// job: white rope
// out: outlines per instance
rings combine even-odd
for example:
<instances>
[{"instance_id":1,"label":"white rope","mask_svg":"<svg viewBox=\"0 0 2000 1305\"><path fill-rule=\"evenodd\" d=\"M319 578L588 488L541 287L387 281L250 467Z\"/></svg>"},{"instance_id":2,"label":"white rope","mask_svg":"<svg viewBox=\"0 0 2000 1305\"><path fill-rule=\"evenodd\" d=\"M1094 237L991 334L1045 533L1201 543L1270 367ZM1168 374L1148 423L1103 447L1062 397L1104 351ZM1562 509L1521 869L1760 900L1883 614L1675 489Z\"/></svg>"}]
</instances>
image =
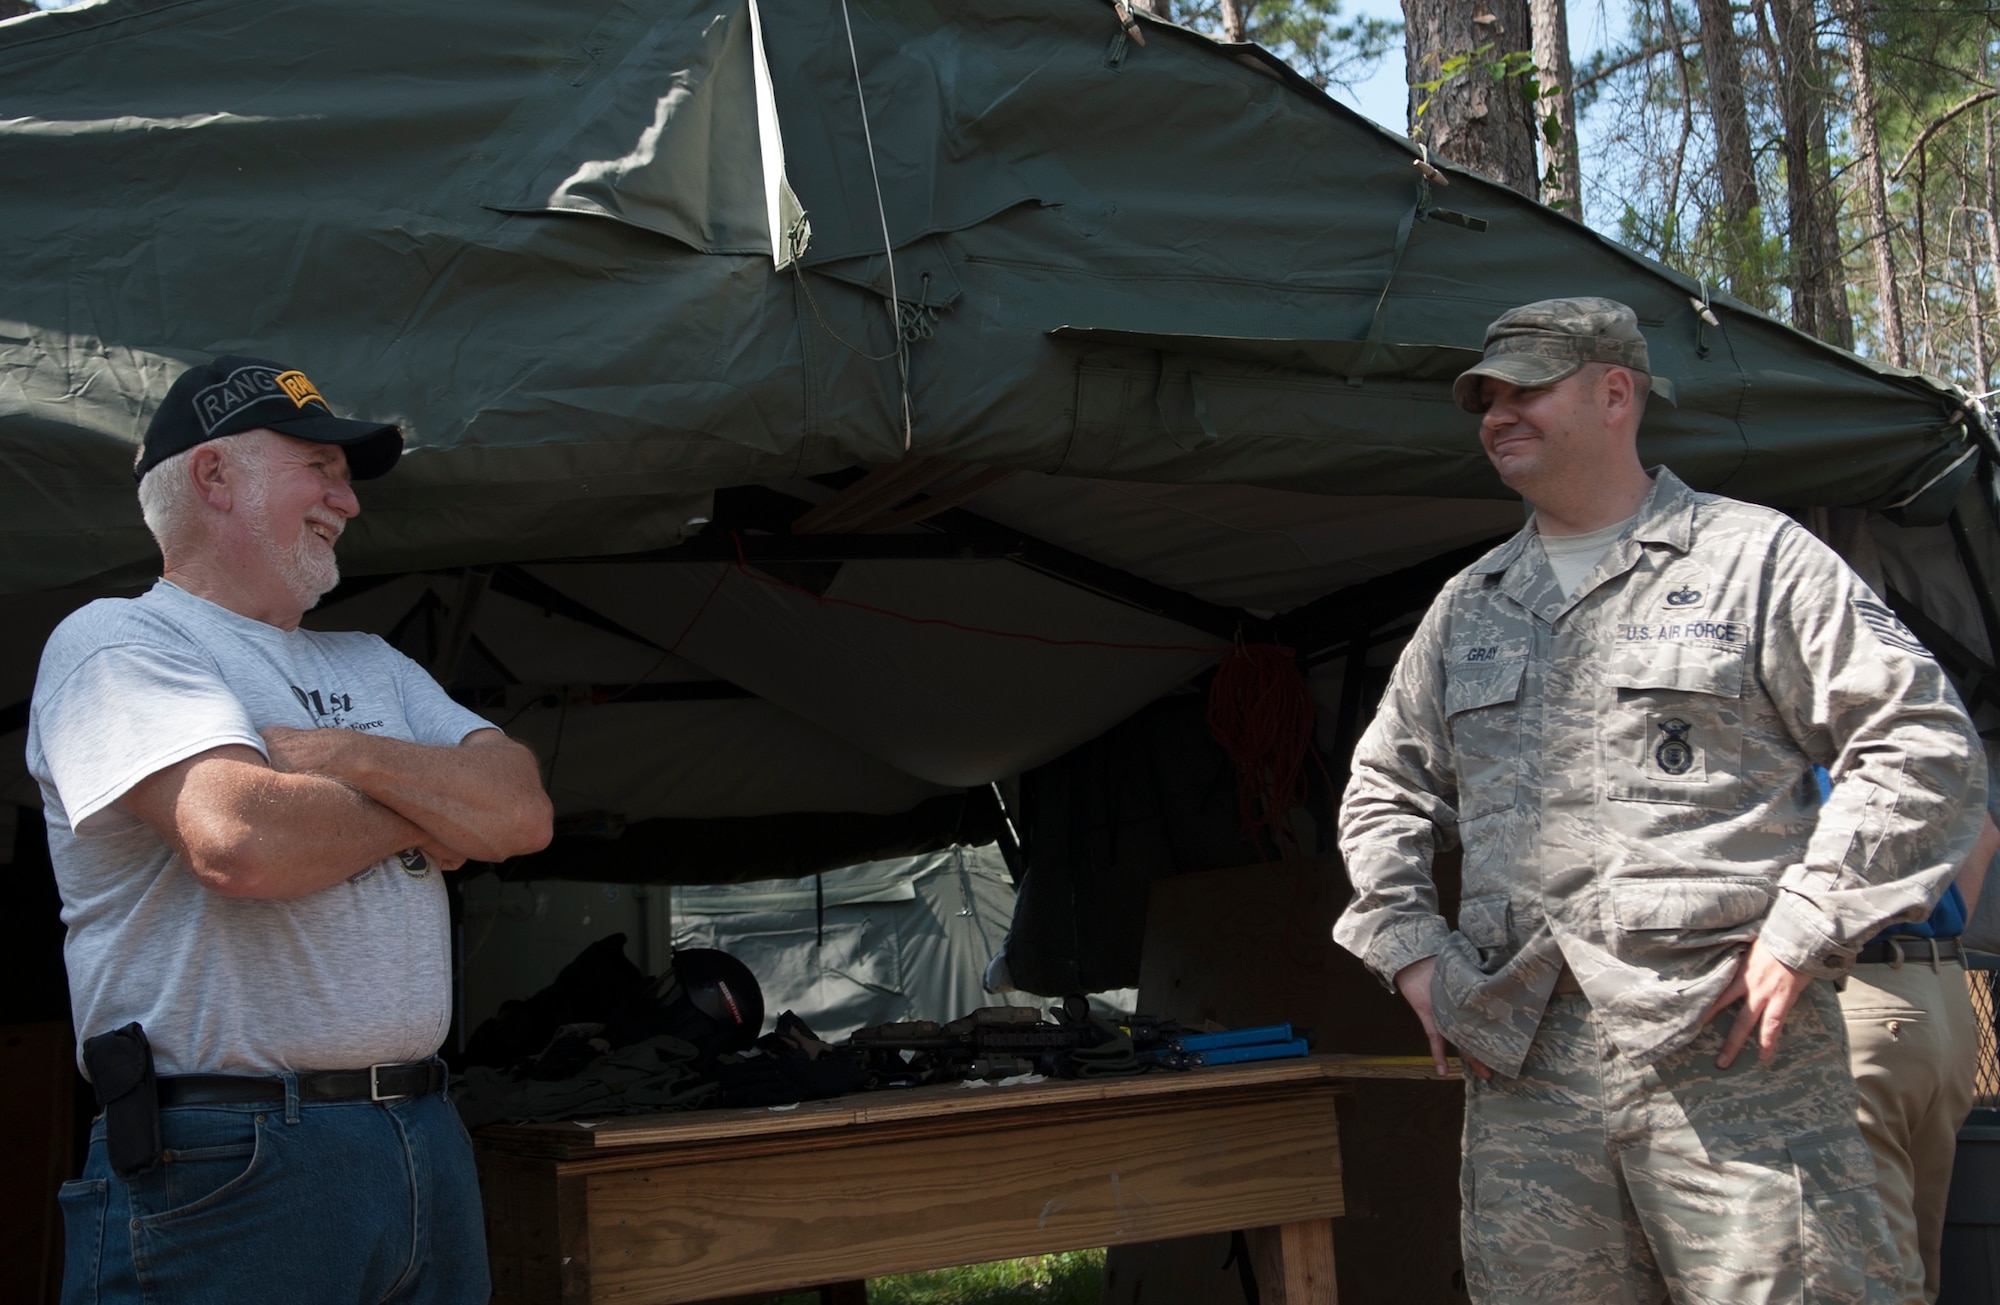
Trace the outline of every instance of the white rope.
<instances>
[{"instance_id":1,"label":"white rope","mask_svg":"<svg viewBox=\"0 0 2000 1305\"><path fill-rule=\"evenodd\" d=\"M1887 505L1888 509L1899 509L1908 505L1950 475L1961 465L1979 452L1978 446L1968 447L1966 451L1918 488L1898 501Z\"/></svg>"},{"instance_id":2,"label":"white rope","mask_svg":"<svg viewBox=\"0 0 2000 1305\"><path fill-rule=\"evenodd\" d=\"M908 367L900 315L900 298L898 292L892 245L869 122L847 0L840 0L869 161L888 268L890 295L888 307L898 363L904 431L903 449L906 454L910 451L913 437L911 408L908 390Z\"/></svg>"}]
</instances>

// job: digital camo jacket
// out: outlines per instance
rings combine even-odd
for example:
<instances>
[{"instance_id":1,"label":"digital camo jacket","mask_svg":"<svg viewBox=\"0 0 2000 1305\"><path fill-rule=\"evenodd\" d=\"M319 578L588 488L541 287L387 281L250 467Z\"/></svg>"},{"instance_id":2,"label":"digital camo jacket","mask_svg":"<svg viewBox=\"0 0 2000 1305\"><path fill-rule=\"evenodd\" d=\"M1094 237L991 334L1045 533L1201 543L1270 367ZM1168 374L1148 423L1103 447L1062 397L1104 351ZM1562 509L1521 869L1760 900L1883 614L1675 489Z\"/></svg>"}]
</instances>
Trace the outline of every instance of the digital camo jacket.
<instances>
[{"instance_id":1,"label":"digital camo jacket","mask_svg":"<svg viewBox=\"0 0 2000 1305\"><path fill-rule=\"evenodd\" d=\"M1341 848L1355 894L1334 935L1387 983L1400 968L1435 954L1435 1020L1445 1037L1508 1075L1517 1073L1566 960L1607 1034L1624 1052L1647 1062L1687 1044L1746 944L1760 933L1778 960L1826 978L1843 974L1855 951L1886 924L1923 918L1977 832L1986 765L1971 723L1934 659L1832 551L1782 513L1691 490L1663 468L1635 522L1567 601L1530 527L1452 579L1420 623L1356 752L1341 816ZM1441 915L1430 869L1435 852L1462 847L1462 892L1456 931ZM1834 794L1822 808L1810 767L1828 766Z\"/></svg>"}]
</instances>

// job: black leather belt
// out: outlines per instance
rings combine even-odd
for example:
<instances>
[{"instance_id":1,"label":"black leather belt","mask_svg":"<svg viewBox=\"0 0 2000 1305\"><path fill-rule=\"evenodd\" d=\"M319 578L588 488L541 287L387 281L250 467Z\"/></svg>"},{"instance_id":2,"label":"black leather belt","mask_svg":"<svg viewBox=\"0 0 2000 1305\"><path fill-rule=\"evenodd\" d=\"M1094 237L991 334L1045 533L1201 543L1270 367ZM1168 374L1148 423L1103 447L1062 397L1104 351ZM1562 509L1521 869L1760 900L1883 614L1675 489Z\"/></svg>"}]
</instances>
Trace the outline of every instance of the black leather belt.
<instances>
[{"instance_id":1,"label":"black leather belt","mask_svg":"<svg viewBox=\"0 0 2000 1305\"><path fill-rule=\"evenodd\" d=\"M1960 959L1961 953L1957 938L1939 939L1905 936L1875 941L1863 947L1855 956L1856 964L1946 961Z\"/></svg>"},{"instance_id":2,"label":"black leather belt","mask_svg":"<svg viewBox=\"0 0 2000 1305\"><path fill-rule=\"evenodd\" d=\"M447 1071L439 1061L378 1064L364 1069L302 1072L296 1076L299 1101L313 1103L360 1101L388 1101L417 1097L441 1090L447 1082ZM157 1082L160 1107L199 1104L282 1102L285 1097L285 1084L281 1078L199 1074L160 1077Z\"/></svg>"}]
</instances>

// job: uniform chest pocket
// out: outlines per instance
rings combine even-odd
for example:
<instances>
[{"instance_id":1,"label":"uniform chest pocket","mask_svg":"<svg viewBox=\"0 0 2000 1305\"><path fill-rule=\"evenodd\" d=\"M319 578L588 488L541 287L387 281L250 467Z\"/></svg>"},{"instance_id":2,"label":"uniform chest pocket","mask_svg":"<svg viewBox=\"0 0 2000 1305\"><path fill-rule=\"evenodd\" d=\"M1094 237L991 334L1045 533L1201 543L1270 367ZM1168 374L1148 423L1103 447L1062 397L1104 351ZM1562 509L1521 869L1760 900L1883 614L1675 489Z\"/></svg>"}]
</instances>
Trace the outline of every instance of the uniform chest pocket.
<instances>
[{"instance_id":1,"label":"uniform chest pocket","mask_svg":"<svg viewBox=\"0 0 2000 1305\"><path fill-rule=\"evenodd\" d=\"M1519 698L1525 670L1525 659L1494 663L1450 666L1446 681L1445 707L1452 741L1458 791L1458 810L1461 821L1512 808L1517 804L1522 745L1522 724Z\"/></svg>"},{"instance_id":2,"label":"uniform chest pocket","mask_svg":"<svg viewBox=\"0 0 2000 1305\"><path fill-rule=\"evenodd\" d=\"M1700 647L1624 653L1613 658L1602 679L1611 700L1602 723L1608 797L1613 800L1730 808L1742 804L1743 668L1740 654Z\"/></svg>"}]
</instances>

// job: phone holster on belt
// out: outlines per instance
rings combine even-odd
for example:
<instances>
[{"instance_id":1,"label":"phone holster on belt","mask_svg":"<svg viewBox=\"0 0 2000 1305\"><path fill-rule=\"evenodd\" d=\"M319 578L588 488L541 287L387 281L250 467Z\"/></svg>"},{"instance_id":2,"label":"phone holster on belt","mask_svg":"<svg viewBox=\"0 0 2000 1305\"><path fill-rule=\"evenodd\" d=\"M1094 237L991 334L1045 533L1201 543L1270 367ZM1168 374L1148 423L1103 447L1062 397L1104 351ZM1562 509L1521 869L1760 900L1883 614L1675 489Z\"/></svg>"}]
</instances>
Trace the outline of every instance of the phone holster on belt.
<instances>
[{"instance_id":1,"label":"phone holster on belt","mask_svg":"<svg viewBox=\"0 0 2000 1305\"><path fill-rule=\"evenodd\" d=\"M163 1151L156 1078L149 1043L140 1023L134 1022L84 1041L83 1058L105 1119L108 1160L116 1173L127 1178L152 1168Z\"/></svg>"}]
</instances>

